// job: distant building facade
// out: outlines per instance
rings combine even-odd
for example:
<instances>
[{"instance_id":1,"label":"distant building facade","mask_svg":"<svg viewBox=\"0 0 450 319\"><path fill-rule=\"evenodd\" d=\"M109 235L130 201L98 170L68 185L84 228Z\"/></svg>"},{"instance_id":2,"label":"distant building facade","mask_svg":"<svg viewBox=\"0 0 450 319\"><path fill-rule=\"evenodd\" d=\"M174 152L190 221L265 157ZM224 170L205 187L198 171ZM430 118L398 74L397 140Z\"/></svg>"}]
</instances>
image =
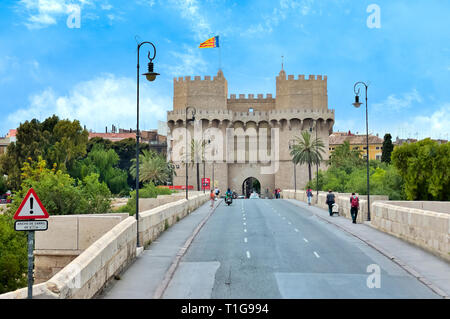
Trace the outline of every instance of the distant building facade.
<instances>
[{"instance_id":1,"label":"distant building facade","mask_svg":"<svg viewBox=\"0 0 450 319\"><path fill-rule=\"evenodd\" d=\"M329 136L329 150L330 154L334 151L336 147L342 145L346 141L348 141L351 149L361 150L361 156L365 158L367 155L367 142L366 135L358 135L354 134L350 132L335 132ZM381 160L384 139L369 134L369 160Z\"/></svg>"},{"instance_id":2,"label":"distant building facade","mask_svg":"<svg viewBox=\"0 0 450 319\"><path fill-rule=\"evenodd\" d=\"M296 136L300 136L302 131L310 131L324 141L326 151L323 158L328 159L328 137L332 130L334 122L334 110L328 108L327 85L327 77L311 75L307 78L303 75L298 76L288 75L282 69L276 78L276 98L270 94L228 95L227 81L221 70L213 78L207 76L203 79L199 76L174 78L173 110L167 113L168 137L168 159L174 163L176 170L174 185L185 185L185 163L186 153L190 154L190 147L185 146L187 140L206 143L200 162L200 177L209 178L213 187L217 186L224 192L228 187L237 192L243 194L249 183L259 182L261 193L271 192L276 188L293 188L295 181L298 189L308 182L308 171L306 165L296 166L296 182L294 178L294 170L290 149ZM198 190L196 165L188 165L189 184ZM196 107L195 123L188 122L188 138L185 133L187 106ZM189 110L188 117L192 117Z\"/></svg>"},{"instance_id":3,"label":"distant building facade","mask_svg":"<svg viewBox=\"0 0 450 319\"><path fill-rule=\"evenodd\" d=\"M141 135L140 142L149 144L149 149L163 154L167 154L167 137L158 133L158 130L141 130L140 133ZM99 137L105 139L115 142L130 138L136 141L136 130L130 129L123 129L121 128L117 129L113 124L109 133L107 126L104 133L89 132L89 140L95 137Z\"/></svg>"}]
</instances>

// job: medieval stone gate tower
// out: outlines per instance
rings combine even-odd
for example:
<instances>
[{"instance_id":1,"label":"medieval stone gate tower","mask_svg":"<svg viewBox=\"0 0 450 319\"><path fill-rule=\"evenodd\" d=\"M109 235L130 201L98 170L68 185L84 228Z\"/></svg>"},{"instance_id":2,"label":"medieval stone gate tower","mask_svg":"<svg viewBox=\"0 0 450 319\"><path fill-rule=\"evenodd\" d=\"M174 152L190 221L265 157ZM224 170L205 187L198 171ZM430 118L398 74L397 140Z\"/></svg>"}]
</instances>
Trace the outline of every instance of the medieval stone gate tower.
<instances>
[{"instance_id":1,"label":"medieval stone gate tower","mask_svg":"<svg viewBox=\"0 0 450 319\"><path fill-rule=\"evenodd\" d=\"M328 159L328 137L332 130L334 122L334 110L328 109L327 86L327 77L311 75L306 79L304 75L299 75L297 79L292 75L287 75L283 69L276 78L276 96L259 94L239 95L232 94L228 97L227 82L221 70L212 78L206 75L204 79L197 75L192 80L190 76L174 78L173 111L169 111L167 117L168 129L168 159L174 162L176 169L173 185L185 185L185 173L186 141L196 141L197 145L204 143L205 147L198 148L190 158L191 146L187 146L187 160L189 164L189 184L197 189L197 169L199 167L200 181L205 171L205 177L211 179L223 192L229 187L241 195L244 181L252 176L260 182L262 196L268 190L273 193L274 188L294 188L294 169L290 152L290 147L294 139L304 130L310 131L313 137L318 136L324 141L326 153L323 158ZM296 168L297 189L302 187L308 182L308 170L305 164ZM186 124L186 106L196 108L195 121L188 123L188 132L184 129ZM188 110L188 118L192 118L192 113ZM317 169L313 168L313 177ZM198 166L191 162L199 162Z\"/></svg>"}]
</instances>

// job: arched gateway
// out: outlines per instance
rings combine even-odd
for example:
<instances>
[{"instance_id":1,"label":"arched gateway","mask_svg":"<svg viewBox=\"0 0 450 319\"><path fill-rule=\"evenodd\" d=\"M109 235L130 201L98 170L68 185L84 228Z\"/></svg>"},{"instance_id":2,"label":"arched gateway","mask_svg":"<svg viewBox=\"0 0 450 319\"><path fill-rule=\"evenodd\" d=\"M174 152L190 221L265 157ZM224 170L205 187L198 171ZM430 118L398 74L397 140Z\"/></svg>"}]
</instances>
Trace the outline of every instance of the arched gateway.
<instances>
[{"instance_id":1,"label":"arched gateway","mask_svg":"<svg viewBox=\"0 0 450 319\"><path fill-rule=\"evenodd\" d=\"M257 179L253 177L248 177L243 181L242 188L242 194L247 198L249 197L252 192L257 192L255 193L261 194L261 185L258 179Z\"/></svg>"}]
</instances>

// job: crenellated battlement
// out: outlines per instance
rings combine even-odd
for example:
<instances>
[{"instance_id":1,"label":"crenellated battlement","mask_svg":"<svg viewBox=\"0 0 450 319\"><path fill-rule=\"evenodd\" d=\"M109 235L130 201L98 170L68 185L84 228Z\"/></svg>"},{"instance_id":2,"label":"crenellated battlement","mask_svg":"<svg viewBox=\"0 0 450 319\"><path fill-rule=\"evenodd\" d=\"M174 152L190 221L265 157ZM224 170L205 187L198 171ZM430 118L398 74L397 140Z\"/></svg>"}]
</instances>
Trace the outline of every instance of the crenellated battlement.
<instances>
[{"instance_id":1,"label":"crenellated battlement","mask_svg":"<svg viewBox=\"0 0 450 319\"><path fill-rule=\"evenodd\" d=\"M275 99L272 94L268 93L267 93L265 97L263 94L257 94L255 98L255 94L248 94L247 96L244 94L239 94L238 96L235 94L230 94L230 96L228 99L228 100L232 100L238 102L242 101L243 102L250 102L265 101L269 100L272 101Z\"/></svg>"},{"instance_id":2,"label":"crenellated battlement","mask_svg":"<svg viewBox=\"0 0 450 319\"><path fill-rule=\"evenodd\" d=\"M284 81L327 81L327 76L317 75L310 75L307 77L303 74L297 75L296 79L294 75L287 75L287 77L286 79L286 75L283 73L278 76L277 75L277 79Z\"/></svg>"},{"instance_id":3,"label":"crenellated battlement","mask_svg":"<svg viewBox=\"0 0 450 319\"><path fill-rule=\"evenodd\" d=\"M197 82L197 83L202 82L206 82L223 81L224 79L223 75L221 75L220 73L212 78L210 77L212 76L205 76L204 75L203 80L201 76L190 76L178 77L174 77L174 83L182 83L186 82L190 83Z\"/></svg>"}]
</instances>

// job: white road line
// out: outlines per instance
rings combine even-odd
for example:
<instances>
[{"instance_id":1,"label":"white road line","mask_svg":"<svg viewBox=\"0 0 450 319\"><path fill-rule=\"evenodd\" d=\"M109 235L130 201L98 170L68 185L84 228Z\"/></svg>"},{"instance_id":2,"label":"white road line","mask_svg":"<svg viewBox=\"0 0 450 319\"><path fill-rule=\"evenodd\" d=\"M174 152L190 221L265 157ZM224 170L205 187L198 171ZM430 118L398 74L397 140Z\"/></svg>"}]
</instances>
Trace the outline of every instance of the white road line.
<instances>
[{"instance_id":1,"label":"white road line","mask_svg":"<svg viewBox=\"0 0 450 319\"><path fill-rule=\"evenodd\" d=\"M320 258L319 254L318 253L314 251L315 256L318 258Z\"/></svg>"},{"instance_id":2,"label":"white road line","mask_svg":"<svg viewBox=\"0 0 450 319\"><path fill-rule=\"evenodd\" d=\"M246 252L247 258L251 259L249 258L251 258L250 253L249 251Z\"/></svg>"},{"instance_id":3,"label":"white road line","mask_svg":"<svg viewBox=\"0 0 450 319\"><path fill-rule=\"evenodd\" d=\"M246 226L246 223L244 221L243 225Z\"/></svg>"},{"instance_id":4,"label":"white road line","mask_svg":"<svg viewBox=\"0 0 450 319\"><path fill-rule=\"evenodd\" d=\"M282 217L283 220L285 220L285 217Z\"/></svg>"},{"instance_id":5,"label":"white road line","mask_svg":"<svg viewBox=\"0 0 450 319\"><path fill-rule=\"evenodd\" d=\"M244 229L244 232L247 232L247 229Z\"/></svg>"},{"instance_id":6,"label":"white road line","mask_svg":"<svg viewBox=\"0 0 450 319\"><path fill-rule=\"evenodd\" d=\"M246 237L244 239L245 244L246 243L248 242L248 241Z\"/></svg>"},{"instance_id":7,"label":"white road line","mask_svg":"<svg viewBox=\"0 0 450 319\"><path fill-rule=\"evenodd\" d=\"M290 225L293 223L289 222L287 223Z\"/></svg>"},{"instance_id":8,"label":"white road line","mask_svg":"<svg viewBox=\"0 0 450 319\"><path fill-rule=\"evenodd\" d=\"M299 232L299 230L295 228L294 230L297 232Z\"/></svg>"},{"instance_id":9,"label":"white road line","mask_svg":"<svg viewBox=\"0 0 450 319\"><path fill-rule=\"evenodd\" d=\"M302 239L306 242L307 242L309 241L305 238Z\"/></svg>"}]
</instances>

